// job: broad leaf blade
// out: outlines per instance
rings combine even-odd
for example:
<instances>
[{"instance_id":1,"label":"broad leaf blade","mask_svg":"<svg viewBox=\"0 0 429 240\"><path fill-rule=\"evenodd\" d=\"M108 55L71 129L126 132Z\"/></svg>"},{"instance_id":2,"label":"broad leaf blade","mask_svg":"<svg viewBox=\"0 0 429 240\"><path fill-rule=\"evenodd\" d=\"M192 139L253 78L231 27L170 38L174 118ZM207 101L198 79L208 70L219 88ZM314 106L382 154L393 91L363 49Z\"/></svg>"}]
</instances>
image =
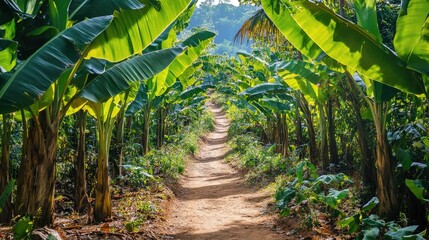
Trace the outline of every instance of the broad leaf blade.
<instances>
[{"instance_id":1,"label":"broad leaf blade","mask_svg":"<svg viewBox=\"0 0 429 240\"><path fill-rule=\"evenodd\" d=\"M25 61L7 81L0 82L0 113L13 112L29 106L33 103L40 99L43 94L58 78L64 71L73 67L78 60L82 58L82 54L87 46L103 31L104 31L111 22L112 16L104 16L90 19L79 23L59 34L43 46Z\"/></svg>"},{"instance_id":2,"label":"broad leaf blade","mask_svg":"<svg viewBox=\"0 0 429 240\"><path fill-rule=\"evenodd\" d=\"M102 102L129 88L131 83L144 80L154 76L168 67L177 56L182 53L184 49L179 47L180 48L174 48L152 52L142 55L120 63L109 69L107 71L93 79L79 94L79 96L94 102Z\"/></svg>"},{"instance_id":3,"label":"broad leaf blade","mask_svg":"<svg viewBox=\"0 0 429 240\"><path fill-rule=\"evenodd\" d=\"M429 0L404 0L402 3L402 8L399 16L397 22L396 34L394 40L395 49L398 54L408 65L407 67L425 74L429 74Z\"/></svg>"},{"instance_id":4,"label":"broad leaf blade","mask_svg":"<svg viewBox=\"0 0 429 240\"><path fill-rule=\"evenodd\" d=\"M86 18L90 18L100 16L108 15L112 15L115 10L118 11L122 9L126 10L139 9L143 8L145 5L138 0L73 0L70 5L69 11L70 13L70 18L74 20L82 20Z\"/></svg>"},{"instance_id":5,"label":"broad leaf blade","mask_svg":"<svg viewBox=\"0 0 429 240\"><path fill-rule=\"evenodd\" d=\"M308 1L299 1L293 3L296 11L292 16L299 25L311 38L316 43L322 48L325 53L342 64L366 76L371 79L396 88L406 92L420 94L424 92L424 88L422 82L410 71L405 68L405 63L400 60L397 56L386 47L375 40L373 36L363 29L356 25L340 17L321 3L316 4Z\"/></svg>"},{"instance_id":6,"label":"broad leaf blade","mask_svg":"<svg viewBox=\"0 0 429 240\"><path fill-rule=\"evenodd\" d=\"M13 70L12 69L15 67L16 63L16 56L18 43L14 41L2 39L0 39L0 72Z\"/></svg>"},{"instance_id":7,"label":"broad leaf blade","mask_svg":"<svg viewBox=\"0 0 429 240\"><path fill-rule=\"evenodd\" d=\"M178 16L188 8L191 0L162 0L159 12L153 5L146 5L144 8L135 10L123 10L119 13L115 13L115 17L112 23L93 43L86 57L88 59L92 57L97 58L104 58L112 62L122 61L132 55L139 53L147 47L156 39L176 20Z\"/></svg>"}]
</instances>

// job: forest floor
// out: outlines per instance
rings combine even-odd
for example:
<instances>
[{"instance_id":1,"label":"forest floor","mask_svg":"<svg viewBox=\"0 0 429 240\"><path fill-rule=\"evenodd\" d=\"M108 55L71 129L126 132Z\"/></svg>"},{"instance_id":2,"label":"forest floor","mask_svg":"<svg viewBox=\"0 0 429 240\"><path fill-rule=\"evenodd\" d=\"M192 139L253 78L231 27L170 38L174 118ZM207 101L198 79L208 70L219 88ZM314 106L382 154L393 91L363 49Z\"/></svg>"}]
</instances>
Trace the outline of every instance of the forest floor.
<instances>
[{"instance_id":1,"label":"forest floor","mask_svg":"<svg viewBox=\"0 0 429 240\"><path fill-rule=\"evenodd\" d=\"M227 144L227 134L229 123L221 109L213 105L209 105L215 117L215 130L204 137L200 144L198 153L194 159L188 162L185 174L173 190L177 196L173 202L167 215L163 234L165 238L176 239L208 239L212 240L219 239L285 239L284 230L276 229L273 215L270 210L272 206L272 198L267 190L261 189L254 189L245 184L244 175L223 161L229 150Z\"/></svg>"}]
</instances>

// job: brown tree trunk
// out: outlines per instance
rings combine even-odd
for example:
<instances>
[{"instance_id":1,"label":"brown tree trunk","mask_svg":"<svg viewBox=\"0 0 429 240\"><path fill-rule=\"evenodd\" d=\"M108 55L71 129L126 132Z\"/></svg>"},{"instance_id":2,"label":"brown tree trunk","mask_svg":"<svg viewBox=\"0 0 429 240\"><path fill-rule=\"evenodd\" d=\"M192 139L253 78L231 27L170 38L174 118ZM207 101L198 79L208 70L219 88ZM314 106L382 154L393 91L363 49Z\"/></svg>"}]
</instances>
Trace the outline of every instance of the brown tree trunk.
<instances>
[{"instance_id":1,"label":"brown tree trunk","mask_svg":"<svg viewBox=\"0 0 429 240\"><path fill-rule=\"evenodd\" d=\"M304 97L301 95L300 101L301 99L300 105L301 109L304 114L305 120L306 120L309 138L309 152L310 162L315 165L317 164L318 160L318 152L316 142L316 136L313 123L311 112L309 108L308 104Z\"/></svg>"},{"instance_id":2,"label":"brown tree trunk","mask_svg":"<svg viewBox=\"0 0 429 240\"><path fill-rule=\"evenodd\" d=\"M144 113L143 131L142 134L142 143L143 151L142 155L146 155L149 151L149 139L150 121L150 108L147 108Z\"/></svg>"},{"instance_id":3,"label":"brown tree trunk","mask_svg":"<svg viewBox=\"0 0 429 240\"><path fill-rule=\"evenodd\" d=\"M395 219L399 214L399 205L393 171L393 164L385 130L385 102L376 102L374 105L374 120L377 134L376 155L377 183L377 196L380 202L378 206L378 210L377 212L379 216L386 218L390 220Z\"/></svg>"},{"instance_id":4,"label":"brown tree trunk","mask_svg":"<svg viewBox=\"0 0 429 240\"><path fill-rule=\"evenodd\" d=\"M282 113L283 114L278 114L278 127L277 131L278 131L279 140L278 145L280 146L279 151L279 153L283 156L288 156L288 152L289 140L288 130L286 114Z\"/></svg>"},{"instance_id":5,"label":"brown tree trunk","mask_svg":"<svg viewBox=\"0 0 429 240\"><path fill-rule=\"evenodd\" d=\"M86 123L87 113L81 109L77 114L78 127L79 131L78 147L77 152L76 167L75 190L75 208L78 213L83 213L85 209L85 206L89 206L89 199L87 194L86 177L86 169L85 165L86 161L86 132L85 134L86 127Z\"/></svg>"},{"instance_id":6,"label":"brown tree trunk","mask_svg":"<svg viewBox=\"0 0 429 240\"><path fill-rule=\"evenodd\" d=\"M326 128L327 130L326 124L326 120L325 111L324 113L323 105L319 103L318 105L319 111L319 118L320 116L319 122L320 130L319 128L321 138L320 143L320 156L322 160L322 165L324 169L327 169L330 163L329 159L328 148L328 142L327 133Z\"/></svg>"},{"instance_id":7,"label":"brown tree trunk","mask_svg":"<svg viewBox=\"0 0 429 240\"><path fill-rule=\"evenodd\" d=\"M1 150L0 173L0 195L4 191L10 180L9 170L10 152L10 139L11 133L12 123L10 119L10 114L3 114L3 124L1 133L1 146L2 152ZM9 198L0 213L0 223L8 224L12 218L13 210L12 212L11 198Z\"/></svg>"},{"instance_id":8,"label":"brown tree trunk","mask_svg":"<svg viewBox=\"0 0 429 240\"><path fill-rule=\"evenodd\" d=\"M96 222L104 221L112 216L112 212L111 200L110 191L110 184L108 164L109 154L109 150L110 146L112 129L114 124L110 118L105 123L102 119L97 119L98 131L98 144L97 171L96 196L95 202L94 215Z\"/></svg>"},{"instance_id":9,"label":"brown tree trunk","mask_svg":"<svg viewBox=\"0 0 429 240\"><path fill-rule=\"evenodd\" d=\"M329 142L330 162L336 164L338 164L339 160L338 155L338 150L336 141L335 136L335 123L334 119L332 99L329 99L328 102L327 111L328 129L328 133L329 139L328 137Z\"/></svg>"},{"instance_id":10,"label":"brown tree trunk","mask_svg":"<svg viewBox=\"0 0 429 240\"><path fill-rule=\"evenodd\" d=\"M19 174L17 185L18 192L16 202L17 214L23 216L28 214L34 217L34 227L40 227L53 223L54 198L55 180L55 167L58 132L58 126L59 120L55 118L49 121L49 114L48 110L42 110L39 115L28 121L29 127L24 127L23 154Z\"/></svg>"},{"instance_id":11,"label":"brown tree trunk","mask_svg":"<svg viewBox=\"0 0 429 240\"><path fill-rule=\"evenodd\" d=\"M301 146L303 141L302 132L302 120L301 115L299 110L300 94L301 93L297 93L296 95L295 93L296 101L296 106L295 110L296 120L296 146Z\"/></svg>"},{"instance_id":12,"label":"brown tree trunk","mask_svg":"<svg viewBox=\"0 0 429 240\"><path fill-rule=\"evenodd\" d=\"M368 144L369 140L368 132L364 124L361 114L361 105L359 101L359 96L355 94L360 90L356 89L356 86L352 77L348 75L348 81L347 88L350 89L351 105L356 116L356 123L358 138L359 148L362 161L361 162L361 166L362 180L364 185L369 188L370 193L376 191L376 174L374 157Z\"/></svg>"},{"instance_id":13,"label":"brown tree trunk","mask_svg":"<svg viewBox=\"0 0 429 240\"><path fill-rule=\"evenodd\" d=\"M165 130L165 123L166 109L162 107L161 107L156 111L158 112L157 130L157 149L160 149L163 145Z\"/></svg>"}]
</instances>

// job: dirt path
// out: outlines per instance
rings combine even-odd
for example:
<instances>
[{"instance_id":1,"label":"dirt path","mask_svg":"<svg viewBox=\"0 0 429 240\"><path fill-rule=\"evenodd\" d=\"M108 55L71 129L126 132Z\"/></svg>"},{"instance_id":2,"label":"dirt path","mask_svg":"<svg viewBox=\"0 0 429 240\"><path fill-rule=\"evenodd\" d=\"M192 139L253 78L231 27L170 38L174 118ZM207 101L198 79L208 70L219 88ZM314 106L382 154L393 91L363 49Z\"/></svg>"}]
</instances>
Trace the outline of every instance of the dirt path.
<instances>
[{"instance_id":1,"label":"dirt path","mask_svg":"<svg viewBox=\"0 0 429 240\"><path fill-rule=\"evenodd\" d=\"M252 189L245 185L242 175L228 165L222 162L228 150L226 143L229 124L221 109L213 105L209 105L215 116L216 126L215 131L205 137L206 141L201 144L196 160L188 165L186 174L181 180L179 189L176 193L177 199L172 206L167 221L165 238L176 239L208 239L212 240L219 239L285 239L274 231L272 217L267 212L267 205L271 197L264 191L259 191Z\"/></svg>"}]
</instances>

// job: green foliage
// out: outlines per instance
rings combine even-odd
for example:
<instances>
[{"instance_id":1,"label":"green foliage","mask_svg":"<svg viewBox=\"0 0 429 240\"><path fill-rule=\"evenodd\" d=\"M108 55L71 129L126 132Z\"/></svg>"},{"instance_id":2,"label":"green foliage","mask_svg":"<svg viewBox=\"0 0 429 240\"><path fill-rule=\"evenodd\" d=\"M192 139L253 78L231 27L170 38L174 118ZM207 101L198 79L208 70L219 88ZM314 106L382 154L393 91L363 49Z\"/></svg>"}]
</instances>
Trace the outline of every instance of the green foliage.
<instances>
[{"instance_id":1,"label":"green foliage","mask_svg":"<svg viewBox=\"0 0 429 240\"><path fill-rule=\"evenodd\" d=\"M144 156L139 155L141 145L135 143L126 147L125 152L130 154L125 154L124 164L125 174L124 179L127 184L136 189L146 186L148 186L159 181L160 177L177 179L180 174L184 172L186 159L188 154L195 154L198 147L198 143L200 136L214 129L214 119L212 114L207 110L203 110L198 118L188 126L182 129L176 134L168 136L167 143L160 149L154 149Z\"/></svg>"},{"instance_id":2,"label":"green foliage","mask_svg":"<svg viewBox=\"0 0 429 240\"><path fill-rule=\"evenodd\" d=\"M1 214L2 210L13 191L14 183L15 185L15 180L10 180L3 192L1 193L0 198L0 212Z\"/></svg>"},{"instance_id":3,"label":"green foliage","mask_svg":"<svg viewBox=\"0 0 429 240\"><path fill-rule=\"evenodd\" d=\"M29 216L25 216L21 218L20 218L17 223L13 226L13 231L14 239L20 240L23 239L27 239L33 229L33 221Z\"/></svg>"},{"instance_id":4,"label":"green foliage","mask_svg":"<svg viewBox=\"0 0 429 240\"><path fill-rule=\"evenodd\" d=\"M279 177L277 183L277 188L275 196L276 202L276 207L279 209L282 216L287 216L294 211L299 211L298 213L306 212L304 223L309 229L318 224L318 208L324 206L329 213L331 218L336 219L337 217L345 215L344 210L340 206L346 199L350 197L350 189L346 188L351 186L352 182L344 173L324 175L318 176L314 165L307 161L301 161L296 164L295 167L291 168L286 176ZM341 188L343 190L335 190Z\"/></svg>"},{"instance_id":5,"label":"green foliage","mask_svg":"<svg viewBox=\"0 0 429 240\"><path fill-rule=\"evenodd\" d=\"M376 215L371 213L372 209L376 207L379 201L375 196L363 206L358 212L352 213L350 217L345 217L336 223L341 228L347 228L349 234L356 234L356 239L380 239L381 236L384 239L394 240L398 239L410 239L423 240L426 233L425 231L415 234L418 227L417 225L401 227L400 225L392 221L387 222L380 218Z\"/></svg>"}]
</instances>

